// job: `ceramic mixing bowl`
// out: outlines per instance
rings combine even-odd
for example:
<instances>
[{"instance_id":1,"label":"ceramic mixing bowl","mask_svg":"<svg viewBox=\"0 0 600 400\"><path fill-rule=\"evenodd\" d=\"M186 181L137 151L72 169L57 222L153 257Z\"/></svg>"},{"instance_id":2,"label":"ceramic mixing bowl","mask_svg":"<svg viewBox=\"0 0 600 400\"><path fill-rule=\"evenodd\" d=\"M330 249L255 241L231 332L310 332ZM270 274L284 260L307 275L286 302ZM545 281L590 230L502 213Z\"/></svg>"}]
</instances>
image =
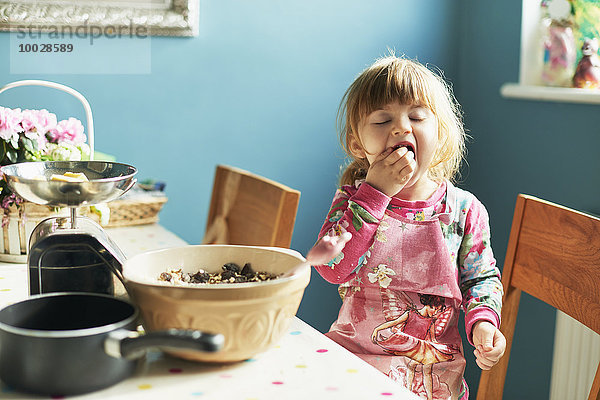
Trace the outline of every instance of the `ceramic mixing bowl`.
<instances>
[{"instance_id":1,"label":"ceramic mixing bowl","mask_svg":"<svg viewBox=\"0 0 600 400\"><path fill-rule=\"evenodd\" d=\"M123 265L123 273L128 293L140 309L144 327L148 332L176 328L195 329L224 335L225 341L222 351L211 353L169 351L176 356L197 361L218 362L233 362L247 359L270 348L287 332L291 319L296 313L310 278L310 267L306 266L293 275L262 282L207 284L179 286L158 279L161 273L181 268L183 272L195 273L202 269L209 273L220 272L225 263L235 263L241 266L250 262L254 270L280 274L305 261L300 253L289 249L226 245L191 245L149 252L130 257Z\"/></svg>"}]
</instances>

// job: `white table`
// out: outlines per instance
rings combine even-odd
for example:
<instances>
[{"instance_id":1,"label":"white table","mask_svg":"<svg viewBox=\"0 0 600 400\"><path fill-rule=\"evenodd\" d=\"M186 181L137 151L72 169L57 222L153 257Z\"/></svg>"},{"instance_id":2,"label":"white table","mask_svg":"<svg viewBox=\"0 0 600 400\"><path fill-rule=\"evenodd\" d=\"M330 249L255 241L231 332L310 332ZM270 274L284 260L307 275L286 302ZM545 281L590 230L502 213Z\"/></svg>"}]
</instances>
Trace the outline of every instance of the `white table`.
<instances>
[{"instance_id":1,"label":"white table","mask_svg":"<svg viewBox=\"0 0 600 400\"><path fill-rule=\"evenodd\" d=\"M417 399L412 394L380 372L299 319L294 317L288 332L277 345L247 361L225 365L198 363L178 359L156 351L149 351L135 375L109 388L82 396L70 397L69 399L93 400L172 399L223 400L286 400L290 399L313 400L341 399L345 400L362 399L370 400L383 399ZM178 246L186 244L183 240L159 225L133 226L106 230L128 257L147 250ZM0 263L0 307L27 298L27 280L26 265ZM37 399L41 398L16 392L0 382L0 399Z\"/></svg>"}]
</instances>

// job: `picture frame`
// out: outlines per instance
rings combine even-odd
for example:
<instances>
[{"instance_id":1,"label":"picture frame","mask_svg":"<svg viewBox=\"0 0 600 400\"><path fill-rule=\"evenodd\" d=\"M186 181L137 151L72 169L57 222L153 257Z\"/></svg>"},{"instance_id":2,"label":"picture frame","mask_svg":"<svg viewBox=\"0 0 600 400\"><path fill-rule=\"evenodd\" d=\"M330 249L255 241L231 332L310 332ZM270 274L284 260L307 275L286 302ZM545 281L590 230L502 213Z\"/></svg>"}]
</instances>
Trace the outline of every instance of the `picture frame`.
<instances>
[{"instance_id":1,"label":"picture frame","mask_svg":"<svg viewBox=\"0 0 600 400\"><path fill-rule=\"evenodd\" d=\"M86 0L50 0L46 2L38 2L30 0L16 0L12 1L0 1L0 31L15 32L35 32L62 33L66 30L74 31L79 34L121 35L189 37L198 35L198 0L100 0L96 1Z\"/></svg>"}]
</instances>

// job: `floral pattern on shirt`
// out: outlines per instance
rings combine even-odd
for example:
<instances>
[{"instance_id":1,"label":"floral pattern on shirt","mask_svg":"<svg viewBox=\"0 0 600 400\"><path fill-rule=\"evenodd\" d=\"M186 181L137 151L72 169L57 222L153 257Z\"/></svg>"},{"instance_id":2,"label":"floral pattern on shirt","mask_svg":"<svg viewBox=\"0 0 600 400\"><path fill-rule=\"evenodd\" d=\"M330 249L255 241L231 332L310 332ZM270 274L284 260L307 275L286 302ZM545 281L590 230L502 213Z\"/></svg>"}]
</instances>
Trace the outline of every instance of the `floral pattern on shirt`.
<instances>
[{"instance_id":1,"label":"floral pattern on shirt","mask_svg":"<svg viewBox=\"0 0 600 400\"><path fill-rule=\"evenodd\" d=\"M379 286L383 288L387 288L393 279L389 275L396 275L396 272L392 269L388 268L388 266L384 264L381 264L372 269L373 272L367 274L370 282L373 283L378 282Z\"/></svg>"}]
</instances>

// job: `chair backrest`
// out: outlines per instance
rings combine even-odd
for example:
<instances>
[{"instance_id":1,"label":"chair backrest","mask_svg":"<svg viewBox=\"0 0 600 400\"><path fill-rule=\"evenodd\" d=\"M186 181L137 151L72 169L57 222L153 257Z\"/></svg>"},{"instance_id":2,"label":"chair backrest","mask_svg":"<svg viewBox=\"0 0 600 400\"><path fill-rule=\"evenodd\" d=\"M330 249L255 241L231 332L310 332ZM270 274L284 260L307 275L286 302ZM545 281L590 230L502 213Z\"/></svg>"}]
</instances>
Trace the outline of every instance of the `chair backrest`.
<instances>
[{"instance_id":1,"label":"chair backrest","mask_svg":"<svg viewBox=\"0 0 600 400\"><path fill-rule=\"evenodd\" d=\"M216 169L211 200L203 244L227 244L286 247L290 246L300 196L300 192L272 180L251 173L238 168L222 165L218 165Z\"/></svg>"},{"instance_id":2,"label":"chair backrest","mask_svg":"<svg viewBox=\"0 0 600 400\"><path fill-rule=\"evenodd\" d=\"M600 219L596 217L526 195L519 195L516 203L503 272L502 280L505 293L502 314L501 330L507 339L507 345L505 355L490 371L482 371L477 397L478 400L502 399L504 384L514 332L521 290L569 315L594 331L600 334ZM588 399L600 399L600 369L597 369L590 394Z\"/></svg>"}]
</instances>

